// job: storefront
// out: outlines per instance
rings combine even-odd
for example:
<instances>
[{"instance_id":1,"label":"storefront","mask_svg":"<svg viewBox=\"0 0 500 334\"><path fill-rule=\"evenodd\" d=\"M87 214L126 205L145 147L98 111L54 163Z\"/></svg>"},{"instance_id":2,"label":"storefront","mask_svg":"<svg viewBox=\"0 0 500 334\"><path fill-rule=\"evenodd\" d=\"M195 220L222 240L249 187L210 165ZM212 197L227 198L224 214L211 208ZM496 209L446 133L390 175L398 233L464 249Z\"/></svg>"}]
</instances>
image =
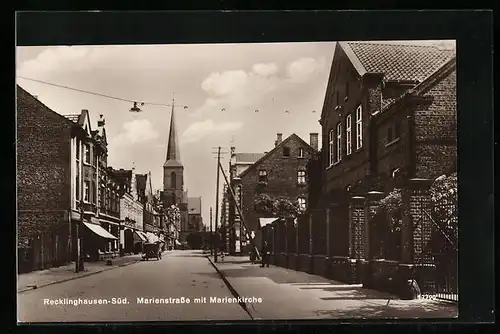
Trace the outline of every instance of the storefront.
<instances>
[{"instance_id":1,"label":"storefront","mask_svg":"<svg viewBox=\"0 0 500 334\"><path fill-rule=\"evenodd\" d=\"M107 230L100 225L96 219L88 220L83 222L84 229L82 229L83 243L83 251L86 261L97 261L102 260L106 257L111 257L113 253L111 252L107 252L106 249L110 249L112 244L117 244L118 238L112 234Z\"/></svg>"}]
</instances>

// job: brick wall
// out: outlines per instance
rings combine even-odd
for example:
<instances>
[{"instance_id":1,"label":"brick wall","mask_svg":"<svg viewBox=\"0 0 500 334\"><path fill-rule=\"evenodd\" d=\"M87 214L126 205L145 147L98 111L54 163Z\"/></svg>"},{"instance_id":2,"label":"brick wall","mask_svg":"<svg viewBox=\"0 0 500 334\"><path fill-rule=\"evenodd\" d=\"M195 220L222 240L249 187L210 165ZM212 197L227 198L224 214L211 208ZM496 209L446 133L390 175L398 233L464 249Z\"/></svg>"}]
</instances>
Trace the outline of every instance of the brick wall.
<instances>
[{"instance_id":1,"label":"brick wall","mask_svg":"<svg viewBox=\"0 0 500 334\"><path fill-rule=\"evenodd\" d=\"M25 271L44 268L63 263L69 260L69 244L68 240L69 230L69 222L67 213L70 208L71 198L70 146L71 134L71 122L62 116L52 111L24 90L18 87L17 92L17 182L18 214L18 237L21 242L32 241L32 251L27 259L28 265L23 265Z\"/></svg>"},{"instance_id":2,"label":"brick wall","mask_svg":"<svg viewBox=\"0 0 500 334\"><path fill-rule=\"evenodd\" d=\"M368 124L370 111L380 107L381 95L380 83L373 78L363 81L358 74L342 50L338 46L336 52L332 66L333 70L330 76L328 85L332 85L325 99L325 104L323 110L324 119L322 121L323 165L325 169L325 179L324 192L329 192L333 189L343 189L361 179L370 172L369 164L369 148ZM342 123L342 161L329 168L329 133L333 128L336 139L336 126L338 122ZM363 118L363 144L360 150L356 149L356 135L355 112L358 106L362 106ZM352 154L346 155L346 130L345 125L347 115L351 115L351 132ZM348 85L348 91L345 90Z\"/></svg>"},{"instance_id":3,"label":"brick wall","mask_svg":"<svg viewBox=\"0 0 500 334\"><path fill-rule=\"evenodd\" d=\"M307 163L314 153L309 146L304 142L295 137L291 137L283 142L283 146L290 147L290 157L284 157L283 152L281 147L275 151L270 153L268 157L257 166L248 170L248 172L242 175L241 180L242 187L243 215L248 228L258 234L258 218L261 216L255 212L253 202L257 192L258 180L260 170L266 170L267 174L267 184L261 188L263 193L266 193L272 196L286 196L295 199L299 197L304 197L307 201L308 195L308 189L307 182L303 185L298 185L298 170L306 170ZM304 158L298 158L299 147L303 149ZM256 236L257 242L259 244L260 237Z\"/></svg>"},{"instance_id":4,"label":"brick wall","mask_svg":"<svg viewBox=\"0 0 500 334\"><path fill-rule=\"evenodd\" d=\"M425 94L432 102L427 107L415 112L415 124L416 156L418 157L416 163L416 177L423 178L433 178L443 174L454 170L456 165L457 149L457 122L456 99L456 70L452 70L438 83Z\"/></svg>"}]
</instances>

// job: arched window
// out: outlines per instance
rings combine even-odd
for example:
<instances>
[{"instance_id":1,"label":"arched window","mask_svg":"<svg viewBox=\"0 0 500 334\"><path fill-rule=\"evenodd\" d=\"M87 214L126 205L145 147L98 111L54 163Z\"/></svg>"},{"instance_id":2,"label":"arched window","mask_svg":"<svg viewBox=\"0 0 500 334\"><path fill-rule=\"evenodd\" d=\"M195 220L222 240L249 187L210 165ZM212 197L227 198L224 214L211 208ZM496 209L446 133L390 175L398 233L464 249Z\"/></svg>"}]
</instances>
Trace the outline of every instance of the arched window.
<instances>
[{"instance_id":1,"label":"arched window","mask_svg":"<svg viewBox=\"0 0 500 334\"><path fill-rule=\"evenodd\" d=\"M176 189L176 176L175 172L172 172L171 175L171 187L175 189Z\"/></svg>"}]
</instances>

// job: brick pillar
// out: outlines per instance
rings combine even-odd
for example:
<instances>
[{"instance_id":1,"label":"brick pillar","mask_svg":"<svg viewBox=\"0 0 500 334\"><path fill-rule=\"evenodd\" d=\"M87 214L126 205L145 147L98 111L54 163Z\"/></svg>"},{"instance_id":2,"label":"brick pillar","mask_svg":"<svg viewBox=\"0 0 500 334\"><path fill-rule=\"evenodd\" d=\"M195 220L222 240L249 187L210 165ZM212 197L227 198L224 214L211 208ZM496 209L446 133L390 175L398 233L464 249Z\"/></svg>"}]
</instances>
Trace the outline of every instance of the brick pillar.
<instances>
[{"instance_id":1,"label":"brick pillar","mask_svg":"<svg viewBox=\"0 0 500 334\"><path fill-rule=\"evenodd\" d=\"M360 259L364 258L365 224L365 197L357 196L353 196L349 204L349 254L350 258Z\"/></svg>"},{"instance_id":2,"label":"brick pillar","mask_svg":"<svg viewBox=\"0 0 500 334\"><path fill-rule=\"evenodd\" d=\"M401 242L402 262L407 263L413 263L420 260L422 251L431 237L431 223L424 210L428 210L430 200L429 189L433 181L426 179L410 179L407 183L402 195L403 207L403 218L401 234L402 238Z\"/></svg>"}]
</instances>

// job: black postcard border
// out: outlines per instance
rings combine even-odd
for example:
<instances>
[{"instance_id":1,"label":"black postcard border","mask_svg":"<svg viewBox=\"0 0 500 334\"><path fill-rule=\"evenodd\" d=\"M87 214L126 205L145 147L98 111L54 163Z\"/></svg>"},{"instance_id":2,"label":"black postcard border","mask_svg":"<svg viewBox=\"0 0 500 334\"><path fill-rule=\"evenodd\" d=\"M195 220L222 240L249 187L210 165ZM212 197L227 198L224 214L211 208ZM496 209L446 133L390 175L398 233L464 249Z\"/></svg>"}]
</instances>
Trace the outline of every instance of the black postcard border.
<instances>
[{"instance_id":1,"label":"black postcard border","mask_svg":"<svg viewBox=\"0 0 500 334\"><path fill-rule=\"evenodd\" d=\"M121 12L17 12L15 16L16 37L15 42L16 46L45 45L134 44L303 42L347 40L456 39L457 43L459 141L458 139L459 203L460 238L459 267L459 286L460 296L458 320L442 319L448 322L494 322L494 241L493 152L494 148L493 125L493 68L492 63L493 15L491 10L399 11L181 11ZM263 321L259 324L271 324L289 327L301 326L305 321L276 322ZM307 322L319 325L351 322L350 319ZM13 197L12 226L16 230L15 198ZM368 321L351 321L361 324L388 322L386 321ZM397 320L401 323L414 323L414 321ZM13 169L15 174L15 148ZM12 271L16 267L14 257ZM113 328L123 327L117 323ZM161 323L168 326L175 323Z\"/></svg>"}]
</instances>

